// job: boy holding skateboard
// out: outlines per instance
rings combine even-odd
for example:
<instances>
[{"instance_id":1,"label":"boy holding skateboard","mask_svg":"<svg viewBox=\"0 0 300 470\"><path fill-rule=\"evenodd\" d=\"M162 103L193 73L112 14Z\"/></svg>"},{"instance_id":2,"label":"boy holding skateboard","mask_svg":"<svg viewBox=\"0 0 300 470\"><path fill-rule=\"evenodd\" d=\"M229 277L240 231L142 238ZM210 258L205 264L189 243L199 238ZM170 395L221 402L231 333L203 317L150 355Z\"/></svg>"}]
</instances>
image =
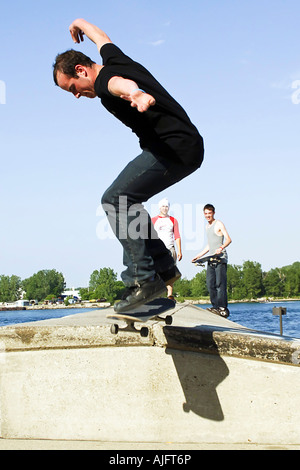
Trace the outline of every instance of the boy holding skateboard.
<instances>
[{"instance_id":1,"label":"boy holding skateboard","mask_svg":"<svg viewBox=\"0 0 300 470\"><path fill-rule=\"evenodd\" d=\"M169 251L155 233L149 214L145 210L142 204L154 195L179 181L199 168L203 160L203 139L183 109L144 67L123 53L101 29L82 19L77 19L70 25L70 33L75 43L80 43L85 35L95 43L102 57L103 65L97 64L84 54L71 50L57 56L53 72L55 83L64 90L70 92L77 98L84 96L90 98L99 97L104 107L133 131L138 136L142 151L140 155L130 162L106 191L102 198L102 204L114 232L124 248L124 265L128 267L122 274L122 279L127 288L124 297L115 307L116 312L125 312L164 294L167 285L179 278L180 274ZM137 218L138 213L140 231L139 236L130 232Z\"/></svg>"},{"instance_id":2,"label":"boy holding skateboard","mask_svg":"<svg viewBox=\"0 0 300 470\"><path fill-rule=\"evenodd\" d=\"M197 255L193 258L192 263L202 258L208 252L212 255L216 254L221 256L220 262L212 261L208 261L206 276L206 280L212 306L209 310L224 317L228 317L229 313L227 299L227 263L228 259L226 249L232 241L224 225L221 221L214 218L215 212L214 206L210 204L206 204L203 209L205 217L208 223L206 227L208 242L207 246Z\"/></svg>"}]
</instances>

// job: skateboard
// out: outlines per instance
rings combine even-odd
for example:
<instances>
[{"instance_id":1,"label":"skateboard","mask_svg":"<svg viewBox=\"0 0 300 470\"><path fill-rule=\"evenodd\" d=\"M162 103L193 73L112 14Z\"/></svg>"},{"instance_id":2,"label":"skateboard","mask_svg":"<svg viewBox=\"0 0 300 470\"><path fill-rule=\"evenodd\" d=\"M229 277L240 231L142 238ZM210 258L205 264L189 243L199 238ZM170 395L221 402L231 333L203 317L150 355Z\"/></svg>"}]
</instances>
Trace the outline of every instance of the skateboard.
<instances>
[{"instance_id":1,"label":"skateboard","mask_svg":"<svg viewBox=\"0 0 300 470\"><path fill-rule=\"evenodd\" d=\"M149 333L149 329L147 327L143 327L139 329L135 328L135 323L145 323L151 320L164 321L166 325L171 325L173 320L172 316L168 315L161 317L160 315L174 308L175 308L176 302L173 300L166 298L158 298L139 307L123 314L116 314L118 313L108 314L106 317L114 320L126 322L126 328L120 328L118 323L111 324L110 331L113 334L118 334L119 331L126 331L139 332L142 337L147 337Z\"/></svg>"},{"instance_id":2,"label":"skateboard","mask_svg":"<svg viewBox=\"0 0 300 470\"><path fill-rule=\"evenodd\" d=\"M195 264L198 266L204 267L206 261L207 262L212 262L216 263L216 264L221 262L222 254L216 254L212 255L206 256L195 261L194 260L194 264Z\"/></svg>"}]
</instances>

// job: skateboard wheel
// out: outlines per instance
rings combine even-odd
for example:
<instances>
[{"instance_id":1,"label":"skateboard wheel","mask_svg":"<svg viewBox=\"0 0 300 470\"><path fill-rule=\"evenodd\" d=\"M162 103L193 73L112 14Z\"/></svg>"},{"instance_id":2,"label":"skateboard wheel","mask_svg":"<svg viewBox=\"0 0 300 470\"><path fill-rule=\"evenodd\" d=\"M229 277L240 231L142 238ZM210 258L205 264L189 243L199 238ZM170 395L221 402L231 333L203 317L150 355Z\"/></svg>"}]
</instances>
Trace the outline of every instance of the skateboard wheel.
<instances>
[{"instance_id":1,"label":"skateboard wheel","mask_svg":"<svg viewBox=\"0 0 300 470\"><path fill-rule=\"evenodd\" d=\"M167 315L165 319L165 323L168 325L171 325L173 321L173 320L172 316L168 315Z\"/></svg>"},{"instance_id":2,"label":"skateboard wheel","mask_svg":"<svg viewBox=\"0 0 300 470\"><path fill-rule=\"evenodd\" d=\"M110 332L113 334L117 334L119 329L119 326L116 324L112 324L110 328Z\"/></svg>"},{"instance_id":3,"label":"skateboard wheel","mask_svg":"<svg viewBox=\"0 0 300 470\"><path fill-rule=\"evenodd\" d=\"M147 337L149 332L148 328L146 327L142 327L140 331L141 336L143 337Z\"/></svg>"}]
</instances>

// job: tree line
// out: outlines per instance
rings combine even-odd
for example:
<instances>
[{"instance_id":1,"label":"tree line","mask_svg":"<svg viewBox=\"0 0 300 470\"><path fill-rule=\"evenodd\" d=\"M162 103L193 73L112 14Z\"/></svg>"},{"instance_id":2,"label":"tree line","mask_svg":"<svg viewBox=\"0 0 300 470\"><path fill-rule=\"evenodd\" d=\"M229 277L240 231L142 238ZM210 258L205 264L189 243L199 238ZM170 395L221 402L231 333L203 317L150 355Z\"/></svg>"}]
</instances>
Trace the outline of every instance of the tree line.
<instances>
[{"instance_id":1,"label":"tree line","mask_svg":"<svg viewBox=\"0 0 300 470\"><path fill-rule=\"evenodd\" d=\"M227 288L229 300L246 300L257 299L262 297L273 298L294 298L300 296L300 262L296 262L291 265L280 268L275 268L265 272L263 271L260 263L251 261L246 261L241 265L232 265L228 264L227 275ZM196 274L193 280L181 279L175 283L176 294L182 297L193 297L199 298L208 297L209 295L206 285L206 270L202 270Z\"/></svg>"},{"instance_id":2,"label":"tree line","mask_svg":"<svg viewBox=\"0 0 300 470\"><path fill-rule=\"evenodd\" d=\"M228 300L244 300L257 299L261 297L275 298L294 298L300 296L300 262L296 262L291 265L280 268L275 268L266 272L262 270L260 263L252 261L246 261L241 265L228 265L227 275L228 291ZM53 270L42 270L23 280L15 275L10 276L0 275L0 302L12 302L18 300L25 291L23 298L40 301L53 298L58 298L65 289L66 285L63 274ZM94 271L90 276L89 288L79 288L81 300L101 299L105 298L112 303L121 297L125 287L122 281L117 281L117 274L112 268L103 268ZM173 292L177 297L184 298L192 297L197 299L208 298L209 294L206 285L206 270L202 269L190 280L183 278L175 282Z\"/></svg>"},{"instance_id":3,"label":"tree line","mask_svg":"<svg viewBox=\"0 0 300 470\"><path fill-rule=\"evenodd\" d=\"M23 295L23 298L30 300L34 299L40 301L46 299L49 295L55 298L59 297L64 290L66 285L63 274L53 269L51 270L42 270L23 280L19 277L15 275L10 276L4 275L0 275L0 302L13 302L20 299Z\"/></svg>"}]
</instances>

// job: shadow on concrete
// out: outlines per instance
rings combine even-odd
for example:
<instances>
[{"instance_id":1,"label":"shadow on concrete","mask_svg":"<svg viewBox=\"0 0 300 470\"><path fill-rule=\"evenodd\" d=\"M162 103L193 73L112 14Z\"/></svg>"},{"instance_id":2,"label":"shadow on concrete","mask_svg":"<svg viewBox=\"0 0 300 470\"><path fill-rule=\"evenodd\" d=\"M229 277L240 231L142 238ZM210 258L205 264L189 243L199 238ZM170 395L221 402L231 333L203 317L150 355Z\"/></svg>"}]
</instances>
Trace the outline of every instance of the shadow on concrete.
<instances>
[{"instance_id":1,"label":"shadow on concrete","mask_svg":"<svg viewBox=\"0 0 300 470\"><path fill-rule=\"evenodd\" d=\"M174 345L173 329L164 328L164 332L167 340L166 354L171 355L174 363L181 386L186 400L183 404L183 410L187 413L191 411L200 416L209 420L220 421L224 420L224 416L219 398L218 399L217 387L229 374L229 370L224 360L216 353L217 347L215 344L214 354L200 354L196 352L187 351L182 347L174 349L171 345ZM210 342L215 343L211 334ZM184 338L182 340L184 344Z\"/></svg>"}]
</instances>

